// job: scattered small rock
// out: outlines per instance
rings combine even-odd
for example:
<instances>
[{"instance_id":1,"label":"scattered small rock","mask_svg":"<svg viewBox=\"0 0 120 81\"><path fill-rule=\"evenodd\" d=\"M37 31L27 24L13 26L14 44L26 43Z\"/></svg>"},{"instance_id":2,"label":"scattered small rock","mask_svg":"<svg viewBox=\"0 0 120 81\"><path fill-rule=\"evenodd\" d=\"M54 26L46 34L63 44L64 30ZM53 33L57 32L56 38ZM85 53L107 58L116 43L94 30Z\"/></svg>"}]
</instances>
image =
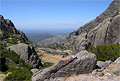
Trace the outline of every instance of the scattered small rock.
<instances>
[{"instance_id":1,"label":"scattered small rock","mask_svg":"<svg viewBox=\"0 0 120 81\"><path fill-rule=\"evenodd\" d=\"M119 64L120 64L120 57L119 57L113 62Z\"/></svg>"},{"instance_id":2,"label":"scattered small rock","mask_svg":"<svg viewBox=\"0 0 120 81\"><path fill-rule=\"evenodd\" d=\"M35 68L30 70L30 71L34 73L35 73L40 69Z\"/></svg>"}]
</instances>

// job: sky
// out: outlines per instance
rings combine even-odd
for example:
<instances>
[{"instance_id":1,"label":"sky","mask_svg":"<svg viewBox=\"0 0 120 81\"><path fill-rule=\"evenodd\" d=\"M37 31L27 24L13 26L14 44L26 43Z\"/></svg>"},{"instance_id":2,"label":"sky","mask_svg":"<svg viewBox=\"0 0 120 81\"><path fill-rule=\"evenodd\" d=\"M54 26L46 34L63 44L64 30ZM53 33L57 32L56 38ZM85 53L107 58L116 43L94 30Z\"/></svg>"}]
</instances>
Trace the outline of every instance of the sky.
<instances>
[{"instance_id":1,"label":"sky","mask_svg":"<svg viewBox=\"0 0 120 81\"><path fill-rule=\"evenodd\" d=\"M71 28L72 29L77 29L82 25L94 19L98 16L105 10L107 9L109 5L113 0L0 0L0 14L2 14L3 15L5 19L10 19L14 24L16 28L21 30L25 29L30 30L28 29L36 30L49 29L47 30L53 29L57 29L57 30L61 29L66 30Z\"/></svg>"}]
</instances>

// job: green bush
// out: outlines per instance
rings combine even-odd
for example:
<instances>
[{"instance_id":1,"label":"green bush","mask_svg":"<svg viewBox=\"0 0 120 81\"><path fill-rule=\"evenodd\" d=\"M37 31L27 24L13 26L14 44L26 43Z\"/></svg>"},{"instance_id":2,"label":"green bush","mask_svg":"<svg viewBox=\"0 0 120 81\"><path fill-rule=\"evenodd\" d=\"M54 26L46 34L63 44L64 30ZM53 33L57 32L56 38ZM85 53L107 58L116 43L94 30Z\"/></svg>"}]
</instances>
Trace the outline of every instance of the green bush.
<instances>
[{"instance_id":1,"label":"green bush","mask_svg":"<svg viewBox=\"0 0 120 81\"><path fill-rule=\"evenodd\" d=\"M0 41L3 41L4 38L1 34L0 37Z\"/></svg>"},{"instance_id":2,"label":"green bush","mask_svg":"<svg viewBox=\"0 0 120 81\"><path fill-rule=\"evenodd\" d=\"M9 81L7 80L12 81L22 81L29 80L30 81L33 74L32 72L27 69L17 68L19 69L10 69L12 70L12 74L10 74L3 80L5 81Z\"/></svg>"},{"instance_id":3,"label":"green bush","mask_svg":"<svg viewBox=\"0 0 120 81\"><path fill-rule=\"evenodd\" d=\"M19 61L19 55L18 55L13 51L9 51L5 49L1 50L0 49L2 56L2 58L6 58L10 59L16 63L20 62Z\"/></svg>"},{"instance_id":4,"label":"green bush","mask_svg":"<svg viewBox=\"0 0 120 81\"><path fill-rule=\"evenodd\" d=\"M17 38L13 38L11 39L7 39L7 43L13 44L17 44Z\"/></svg>"},{"instance_id":5,"label":"green bush","mask_svg":"<svg viewBox=\"0 0 120 81\"><path fill-rule=\"evenodd\" d=\"M54 63L47 62L42 65L44 66L40 68L39 71L49 67L53 65Z\"/></svg>"},{"instance_id":6,"label":"green bush","mask_svg":"<svg viewBox=\"0 0 120 81\"><path fill-rule=\"evenodd\" d=\"M111 17L114 17L118 15L120 15L119 13L116 14Z\"/></svg>"},{"instance_id":7,"label":"green bush","mask_svg":"<svg viewBox=\"0 0 120 81\"><path fill-rule=\"evenodd\" d=\"M98 60L104 61L108 60L112 60L113 61L119 57L120 55L120 44L116 43L118 44L104 45L99 45L95 47L91 45L90 44L89 48L86 50L95 54L96 54Z\"/></svg>"},{"instance_id":8,"label":"green bush","mask_svg":"<svg viewBox=\"0 0 120 81\"><path fill-rule=\"evenodd\" d=\"M19 67L22 67L28 69L29 70L33 67L31 65L25 64L24 60L23 59L19 59Z\"/></svg>"}]
</instances>

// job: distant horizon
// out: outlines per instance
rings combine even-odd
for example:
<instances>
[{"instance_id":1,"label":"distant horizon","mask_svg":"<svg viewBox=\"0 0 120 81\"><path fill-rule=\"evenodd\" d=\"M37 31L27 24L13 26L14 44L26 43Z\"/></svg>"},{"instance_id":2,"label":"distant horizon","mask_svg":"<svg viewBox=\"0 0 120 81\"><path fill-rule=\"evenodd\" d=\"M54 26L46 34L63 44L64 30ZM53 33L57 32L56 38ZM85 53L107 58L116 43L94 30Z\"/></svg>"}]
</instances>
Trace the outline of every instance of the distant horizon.
<instances>
[{"instance_id":1,"label":"distant horizon","mask_svg":"<svg viewBox=\"0 0 120 81\"><path fill-rule=\"evenodd\" d=\"M81 26L86 23L94 19L98 16L104 11L105 11L113 0L78 0L72 1L74 0L44 0L46 1L40 0L1 0L0 3L1 4L0 9L0 14L4 16L5 19L10 19L14 24L16 28L23 31L26 30L43 30L47 29L51 31L54 30L58 30L56 31L62 30L71 32L71 30L76 30Z\"/></svg>"},{"instance_id":2,"label":"distant horizon","mask_svg":"<svg viewBox=\"0 0 120 81\"><path fill-rule=\"evenodd\" d=\"M68 34L78 29L76 28L68 28L70 29L66 28L53 28L49 29L45 28L46 29L33 29L35 30L31 29L20 29L18 30L22 31L27 35L32 34L30 35L35 34L44 34L48 33L52 35L56 36L64 34Z\"/></svg>"}]
</instances>

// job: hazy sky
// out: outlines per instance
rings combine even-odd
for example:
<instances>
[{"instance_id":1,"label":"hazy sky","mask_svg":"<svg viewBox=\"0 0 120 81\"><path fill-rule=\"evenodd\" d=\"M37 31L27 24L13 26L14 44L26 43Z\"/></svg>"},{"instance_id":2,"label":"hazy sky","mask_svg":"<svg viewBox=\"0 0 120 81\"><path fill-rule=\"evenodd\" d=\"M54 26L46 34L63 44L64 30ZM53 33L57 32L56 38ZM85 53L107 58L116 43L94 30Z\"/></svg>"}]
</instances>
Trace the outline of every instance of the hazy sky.
<instances>
[{"instance_id":1,"label":"hazy sky","mask_svg":"<svg viewBox=\"0 0 120 81\"><path fill-rule=\"evenodd\" d=\"M0 15L1 13L4 17L5 18L9 19L13 21L16 27L16 28L21 29L33 29L56 28L76 28L76 29L80 27L82 25L97 17L97 16L105 10L106 10L109 5L113 0L0 0Z\"/></svg>"}]
</instances>

